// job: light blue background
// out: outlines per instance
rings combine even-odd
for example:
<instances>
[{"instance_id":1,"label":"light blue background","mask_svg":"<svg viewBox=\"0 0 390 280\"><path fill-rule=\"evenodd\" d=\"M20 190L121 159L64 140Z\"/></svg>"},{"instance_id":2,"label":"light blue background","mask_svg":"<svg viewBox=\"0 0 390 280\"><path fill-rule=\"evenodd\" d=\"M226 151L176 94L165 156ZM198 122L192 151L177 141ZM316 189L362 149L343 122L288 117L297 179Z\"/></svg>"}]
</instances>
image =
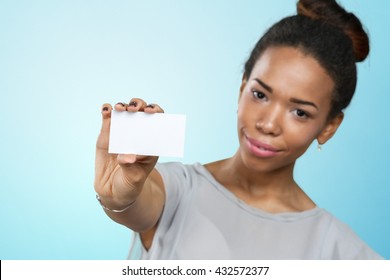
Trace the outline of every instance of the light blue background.
<instances>
[{"instance_id":1,"label":"light blue background","mask_svg":"<svg viewBox=\"0 0 390 280\"><path fill-rule=\"evenodd\" d=\"M100 105L106 102L128 101L133 96L141 97L150 102L161 104L167 112L187 114L187 135L185 159L179 159L186 163L197 161L204 163L231 156L237 148L236 123L237 99L243 65L253 45L268 26L283 17L295 13L295 1L291 0L169 1L40 1L0 0L0 7L0 153L1 158L0 181L0 259L126 259L132 232L108 218L97 203L93 186L95 141L100 128ZM299 162L296 174L299 183L318 205L327 209L348 224L371 246L386 258L390 258L390 240L389 139L388 111L390 104L388 73L390 59L388 54L389 38L386 26L390 26L390 1L377 1L342 0L341 3L360 17L370 32L372 52L368 60L359 66L359 82L355 98L338 133L319 153L314 144ZM163 157L162 161L177 160Z\"/></svg>"}]
</instances>

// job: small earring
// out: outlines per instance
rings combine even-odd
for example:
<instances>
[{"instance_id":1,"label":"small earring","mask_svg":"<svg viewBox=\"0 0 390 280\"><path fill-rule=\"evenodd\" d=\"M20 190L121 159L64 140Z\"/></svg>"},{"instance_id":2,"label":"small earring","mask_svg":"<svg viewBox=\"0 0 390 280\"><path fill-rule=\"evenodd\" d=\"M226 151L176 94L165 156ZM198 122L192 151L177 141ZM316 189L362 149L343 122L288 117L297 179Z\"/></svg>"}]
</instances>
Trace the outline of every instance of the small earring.
<instances>
[{"instance_id":1,"label":"small earring","mask_svg":"<svg viewBox=\"0 0 390 280\"><path fill-rule=\"evenodd\" d=\"M322 144L318 143L317 148L318 152L321 152L322 150Z\"/></svg>"}]
</instances>

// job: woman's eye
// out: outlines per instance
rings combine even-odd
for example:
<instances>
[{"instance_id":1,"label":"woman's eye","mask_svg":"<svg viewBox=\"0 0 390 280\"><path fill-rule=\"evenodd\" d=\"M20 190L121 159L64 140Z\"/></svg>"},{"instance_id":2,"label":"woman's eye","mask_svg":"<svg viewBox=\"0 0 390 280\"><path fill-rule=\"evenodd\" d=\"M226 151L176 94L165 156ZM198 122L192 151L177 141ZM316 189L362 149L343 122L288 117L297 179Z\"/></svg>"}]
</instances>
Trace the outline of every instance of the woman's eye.
<instances>
[{"instance_id":1,"label":"woman's eye","mask_svg":"<svg viewBox=\"0 0 390 280\"><path fill-rule=\"evenodd\" d=\"M300 118L308 118L309 116L306 112L300 109L296 109L298 110L295 110L295 114Z\"/></svg>"},{"instance_id":2,"label":"woman's eye","mask_svg":"<svg viewBox=\"0 0 390 280\"><path fill-rule=\"evenodd\" d=\"M266 95L262 92L256 91L254 90L252 91L255 98L260 99L265 99L266 97Z\"/></svg>"}]
</instances>

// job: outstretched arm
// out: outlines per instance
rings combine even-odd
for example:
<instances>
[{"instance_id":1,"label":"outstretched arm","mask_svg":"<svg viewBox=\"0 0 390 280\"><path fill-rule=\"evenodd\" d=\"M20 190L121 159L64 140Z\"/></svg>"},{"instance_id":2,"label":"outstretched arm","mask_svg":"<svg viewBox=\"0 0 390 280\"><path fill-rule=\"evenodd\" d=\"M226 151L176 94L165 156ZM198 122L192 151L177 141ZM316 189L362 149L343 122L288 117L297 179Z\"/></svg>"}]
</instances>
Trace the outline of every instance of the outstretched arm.
<instances>
[{"instance_id":1,"label":"outstretched arm","mask_svg":"<svg viewBox=\"0 0 390 280\"><path fill-rule=\"evenodd\" d=\"M115 154L109 154L108 149L112 107L109 103L102 106L102 127L96 145L95 176L94 188L100 198L101 202L106 208L114 210L120 210L120 212L104 209L107 215L115 221L137 232L147 232L156 227L157 222L161 215L165 201L165 194L163 182L161 177L154 167L159 157L150 156ZM132 99L129 104L119 103L115 105L115 110L132 112L143 111L146 113L163 113L161 107L157 105L148 106L142 99Z\"/></svg>"}]
</instances>

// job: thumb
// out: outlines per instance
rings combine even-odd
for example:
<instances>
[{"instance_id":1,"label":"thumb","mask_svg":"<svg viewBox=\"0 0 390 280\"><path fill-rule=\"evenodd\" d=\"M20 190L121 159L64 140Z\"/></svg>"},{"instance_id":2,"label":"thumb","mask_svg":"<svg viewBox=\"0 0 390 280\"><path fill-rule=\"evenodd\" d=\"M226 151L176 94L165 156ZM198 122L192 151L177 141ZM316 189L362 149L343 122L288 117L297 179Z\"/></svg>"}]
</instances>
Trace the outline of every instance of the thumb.
<instances>
[{"instance_id":1,"label":"thumb","mask_svg":"<svg viewBox=\"0 0 390 280\"><path fill-rule=\"evenodd\" d=\"M118 164L121 165L126 165L135 163L137 159L137 156L134 154L118 154L117 159Z\"/></svg>"}]
</instances>

